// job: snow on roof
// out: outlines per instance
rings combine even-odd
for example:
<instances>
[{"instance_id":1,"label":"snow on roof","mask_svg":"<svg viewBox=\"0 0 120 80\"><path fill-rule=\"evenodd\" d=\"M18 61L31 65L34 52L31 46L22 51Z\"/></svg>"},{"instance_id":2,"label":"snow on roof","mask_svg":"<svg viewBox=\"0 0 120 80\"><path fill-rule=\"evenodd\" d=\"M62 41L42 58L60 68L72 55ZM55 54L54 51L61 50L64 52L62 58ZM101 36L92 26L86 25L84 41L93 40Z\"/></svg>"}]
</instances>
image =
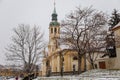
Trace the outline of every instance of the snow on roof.
<instances>
[{"instance_id":1,"label":"snow on roof","mask_svg":"<svg viewBox=\"0 0 120 80\"><path fill-rule=\"evenodd\" d=\"M120 21L117 25L112 28L113 30L120 27Z\"/></svg>"}]
</instances>

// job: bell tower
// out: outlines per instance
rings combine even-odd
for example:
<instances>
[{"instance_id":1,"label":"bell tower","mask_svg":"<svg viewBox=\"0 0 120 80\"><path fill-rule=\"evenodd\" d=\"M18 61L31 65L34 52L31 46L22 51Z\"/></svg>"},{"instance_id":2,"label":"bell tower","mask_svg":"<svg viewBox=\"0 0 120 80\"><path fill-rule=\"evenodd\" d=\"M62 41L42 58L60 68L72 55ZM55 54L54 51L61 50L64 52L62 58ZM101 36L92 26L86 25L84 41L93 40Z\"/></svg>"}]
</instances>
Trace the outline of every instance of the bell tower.
<instances>
[{"instance_id":1,"label":"bell tower","mask_svg":"<svg viewBox=\"0 0 120 80\"><path fill-rule=\"evenodd\" d=\"M50 54L55 51L56 51L57 48L58 50L59 46L58 40L60 37L60 24L57 20L57 16L58 16L56 12L55 1L54 2L54 9L52 15L51 14L52 18L51 21L49 25L49 43L48 47Z\"/></svg>"}]
</instances>

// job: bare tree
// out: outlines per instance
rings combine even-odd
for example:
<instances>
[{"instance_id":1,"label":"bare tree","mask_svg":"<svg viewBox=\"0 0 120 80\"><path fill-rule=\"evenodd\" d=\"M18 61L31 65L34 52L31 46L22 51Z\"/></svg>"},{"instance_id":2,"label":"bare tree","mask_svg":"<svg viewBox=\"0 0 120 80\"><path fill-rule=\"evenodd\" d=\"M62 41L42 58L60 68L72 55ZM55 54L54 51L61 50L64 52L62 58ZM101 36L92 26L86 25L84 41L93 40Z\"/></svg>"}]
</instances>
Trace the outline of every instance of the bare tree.
<instances>
[{"instance_id":1,"label":"bare tree","mask_svg":"<svg viewBox=\"0 0 120 80\"><path fill-rule=\"evenodd\" d=\"M30 73L33 71L36 66L36 63L40 60L41 56L41 52L43 48L43 33L41 32L40 31L39 27L33 26L35 27L31 28L29 27L31 26L22 24L20 25L16 28L13 29L14 33L14 35L12 37L12 43L9 45L8 46L6 49L7 51L7 56L6 54L7 59L15 62L17 61L21 63L21 65L25 66L23 67L25 72Z\"/></svg>"},{"instance_id":2,"label":"bare tree","mask_svg":"<svg viewBox=\"0 0 120 80\"><path fill-rule=\"evenodd\" d=\"M103 16L102 13L95 10L90 7L88 8L83 8L83 9L79 7L74 11L72 12L66 17L66 19L62 21L62 25L60 26L62 26L61 35L61 40L63 45L67 45L69 49L70 48L76 50L76 51L78 54L78 73L81 73L81 67L82 63L81 65L82 57L84 57L85 59L85 63L84 65L86 70L86 56L85 54L87 53L88 44L91 38L89 34L90 29L93 29L94 31L95 27L99 26L100 27L104 25L105 25L106 21L104 14ZM95 16L99 16L100 17L97 17ZM94 18L96 17L96 19Z\"/></svg>"},{"instance_id":3,"label":"bare tree","mask_svg":"<svg viewBox=\"0 0 120 80\"><path fill-rule=\"evenodd\" d=\"M88 35L86 35L88 43L87 46L86 50L87 54L86 57L87 55L87 60L89 61L92 66L92 68L95 68L94 62L95 62L99 54L99 53L103 52L102 53L104 52L105 54L106 50L106 45L105 47L106 40L105 40L107 33L106 22L107 24L107 16L102 12L96 12L89 21L88 24L89 29L87 31Z\"/></svg>"},{"instance_id":4,"label":"bare tree","mask_svg":"<svg viewBox=\"0 0 120 80\"><path fill-rule=\"evenodd\" d=\"M89 39L88 43L87 48L86 52L87 51L86 55L87 59L86 57L87 60L91 65L93 69L97 68L95 66L95 62L100 54L102 53L106 54L106 41L105 40L107 33L108 32L103 30L102 32L102 28L98 29L100 28L96 29L95 34L93 31L92 36L90 32L89 35L90 35L88 41Z\"/></svg>"}]
</instances>

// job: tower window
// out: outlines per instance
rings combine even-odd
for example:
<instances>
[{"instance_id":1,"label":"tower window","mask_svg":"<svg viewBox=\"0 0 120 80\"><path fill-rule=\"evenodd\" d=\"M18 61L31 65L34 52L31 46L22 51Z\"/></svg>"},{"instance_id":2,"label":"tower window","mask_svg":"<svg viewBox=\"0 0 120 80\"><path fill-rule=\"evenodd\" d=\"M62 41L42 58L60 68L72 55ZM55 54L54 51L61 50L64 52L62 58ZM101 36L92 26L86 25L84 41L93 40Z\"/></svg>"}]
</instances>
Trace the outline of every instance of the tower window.
<instances>
[{"instance_id":1,"label":"tower window","mask_svg":"<svg viewBox=\"0 0 120 80\"><path fill-rule=\"evenodd\" d=\"M53 33L53 28L51 28L51 33Z\"/></svg>"},{"instance_id":2,"label":"tower window","mask_svg":"<svg viewBox=\"0 0 120 80\"><path fill-rule=\"evenodd\" d=\"M57 31L56 27L54 30L55 34Z\"/></svg>"},{"instance_id":3,"label":"tower window","mask_svg":"<svg viewBox=\"0 0 120 80\"><path fill-rule=\"evenodd\" d=\"M63 56L62 61L64 61L64 57Z\"/></svg>"},{"instance_id":4,"label":"tower window","mask_svg":"<svg viewBox=\"0 0 120 80\"><path fill-rule=\"evenodd\" d=\"M60 29L58 27L58 35L60 33Z\"/></svg>"}]
</instances>

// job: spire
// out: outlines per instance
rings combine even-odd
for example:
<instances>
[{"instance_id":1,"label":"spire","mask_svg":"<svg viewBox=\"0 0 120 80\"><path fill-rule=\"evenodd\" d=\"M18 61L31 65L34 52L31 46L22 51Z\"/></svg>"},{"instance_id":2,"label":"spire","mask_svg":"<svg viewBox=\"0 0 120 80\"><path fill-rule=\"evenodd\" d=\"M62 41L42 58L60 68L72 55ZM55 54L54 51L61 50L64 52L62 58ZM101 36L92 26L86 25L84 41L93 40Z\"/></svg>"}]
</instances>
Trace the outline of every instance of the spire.
<instances>
[{"instance_id":1,"label":"spire","mask_svg":"<svg viewBox=\"0 0 120 80\"><path fill-rule=\"evenodd\" d=\"M56 6L55 0L54 1L54 9L53 13L56 13L56 7L55 4Z\"/></svg>"},{"instance_id":2,"label":"spire","mask_svg":"<svg viewBox=\"0 0 120 80\"><path fill-rule=\"evenodd\" d=\"M56 9L55 4L56 6L55 0L54 1L54 10L52 14L52 21L57 21L57 16Z\"/></svg>"},{"instance_id":3,"label":"spire","mask_svg":"<svg viewBox=\"0 0 120 80\"><path fill-rule=\"evenodd\" d=\"M53 12L51 16L52 16L52 21L50 22L50 26L60 26L60 24L61 23L57 22L57 16L56 9L56 5L55 0L54 1L54 8Z\"/></svg>"}]
</instances>

